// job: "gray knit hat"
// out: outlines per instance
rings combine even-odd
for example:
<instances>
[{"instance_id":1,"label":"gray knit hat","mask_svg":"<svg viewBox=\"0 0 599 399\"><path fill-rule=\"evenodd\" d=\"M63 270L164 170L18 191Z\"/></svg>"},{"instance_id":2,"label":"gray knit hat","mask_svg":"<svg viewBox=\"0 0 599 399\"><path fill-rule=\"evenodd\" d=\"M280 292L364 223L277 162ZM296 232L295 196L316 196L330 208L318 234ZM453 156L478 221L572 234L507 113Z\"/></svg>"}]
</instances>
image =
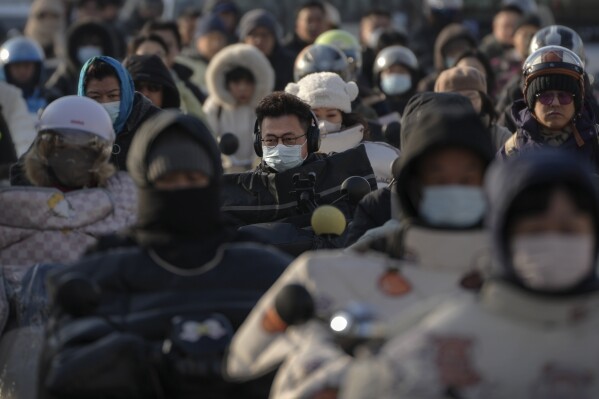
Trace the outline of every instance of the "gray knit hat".
<instances>
[{"instance_id":1,"label":"gray knit hat","mask_svg":"<svg viewBox=\"0 0 599 399\"><path fill-rule=\"evenodd\" d=\"M148 162L147 176L148 182L154 182L163 176L171 172L180 171L195 171L200 172L210 177L214 177L214 172L211 159L205 149L195 140L186 133L178 131L178 128L171 128L160 135L152 145L147 158Z\"/></svg>"}]
</instances>

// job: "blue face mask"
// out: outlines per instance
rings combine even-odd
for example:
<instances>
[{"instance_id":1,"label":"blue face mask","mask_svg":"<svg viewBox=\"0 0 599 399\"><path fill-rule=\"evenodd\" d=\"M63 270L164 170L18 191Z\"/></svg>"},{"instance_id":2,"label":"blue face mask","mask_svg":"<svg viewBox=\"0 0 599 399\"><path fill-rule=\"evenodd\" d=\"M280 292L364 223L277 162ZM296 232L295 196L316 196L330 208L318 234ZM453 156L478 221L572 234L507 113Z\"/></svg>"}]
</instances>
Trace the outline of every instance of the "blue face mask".
<instances>
[{"instance_id":1,"label":"blue face mask","mask_svg":"<svg viewBox=\"0 0 599 399\"><path fill-rule=\"evenodd\" d=\"M101 103L101 104L108 113L110 117L113 124L114 124L119 115L120 111L120 101L116 101L116 102L105 103Z\"/></svg>"},{"instance_id":2,"label":"blue face mask","mask_svg":"<svg viewBox=\"0 0 599 399\"><path fill-rule=\"evenodd\" d=\"M411 76L406 74L394 74L396 73L382 76L381 81L381 87L384 93L388 95L400 95L406 93L412 86Z\"/></svg>"},{"instance_id":3,"label":"blue face mask","mask_svg":"<svg viewBox=\"0 0 599 399\"><path fill-rule=\"evenodd\" d=\"M487 207L485 197L481 188L476 186L450 185L441 185L437 186L430 186L424 187L423 196L419 208L419 213L423 220L434 226L443 226L460 228L473 226L481 221L485 213Z\"/></svg>"},{"instance_id":4,"label":"blue face mask","mask_svg":"<svg viewBox=\"0 0 599 399\"><path fill-rule=\"evenodd\" d=\"M100 47L96 46L88 45L90 46L84 46L80 47L77 51L77 58L80 63L83 64L88 60L91 58L102 55L102 50Z\"/></svg>"},{"instance_id":5,"label":"blue face mask","mask_svg":"<svg viewBox=\"0 0 599 399\"><path fill-rule=\"evenodd\" d=\"M263 154L263 160L267 165L278 172L282 172L300 165L303 163L304 159L301 155L302 148L305 143L300 145L286 146L282 144L272 147L262 146Z\"/></svg>"}]
</instances>

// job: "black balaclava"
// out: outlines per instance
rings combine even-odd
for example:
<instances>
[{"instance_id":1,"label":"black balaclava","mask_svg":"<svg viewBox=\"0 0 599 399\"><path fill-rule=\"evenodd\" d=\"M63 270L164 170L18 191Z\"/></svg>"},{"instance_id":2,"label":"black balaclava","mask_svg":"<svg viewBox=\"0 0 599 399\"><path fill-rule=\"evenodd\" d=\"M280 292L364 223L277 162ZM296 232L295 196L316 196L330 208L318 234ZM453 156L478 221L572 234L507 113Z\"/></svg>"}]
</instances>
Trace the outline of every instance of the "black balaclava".
<instances>
[{"instance_id":1,"label":"black balaclava","mask_svg":"<svg viewBox=\"0 0 599 399\"><path fill-rule=\"evenodd\" d=\"M220 155L216 143L207 127L197 118L174 111L163 111L145 123L138 131L132 143L128 158L128 168L139 189L138 210L138 220L134 233L139 243L148 246L175 245L187 242L194 242L197 248L199 241L208 243L220 236L224 229L220 207L220 194L222 171ZM169 190L156 189L154 182L161 176L174 170L190 170L202 172L211 178L207 187Z\"/></svg>"}]
</instances>

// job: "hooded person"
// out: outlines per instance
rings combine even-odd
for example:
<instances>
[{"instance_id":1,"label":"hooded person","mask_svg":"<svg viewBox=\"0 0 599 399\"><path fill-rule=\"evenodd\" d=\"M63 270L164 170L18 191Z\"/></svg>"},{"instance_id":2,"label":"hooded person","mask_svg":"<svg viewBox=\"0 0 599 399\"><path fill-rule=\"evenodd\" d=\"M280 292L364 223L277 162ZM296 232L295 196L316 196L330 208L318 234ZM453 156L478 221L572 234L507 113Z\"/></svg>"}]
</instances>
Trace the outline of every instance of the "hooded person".
<instances>
[{"instance_id":1,"label":"hooded person","mask_svg":"<svg viewBox=\"0 0 599 399\"><path fill-rule=\"evenodd\" d=\"M415 134L421 146L433 145L435 141L443 139L443 135L450 135L449 129L460 130L456 127L446 126L439 135L430 137L431 143L426 140L425 130L418 127L425 121L431 120L435 121L439 111L456 113L458 115L476 113L471 102L467 97L453 93L441 93L427 92L415 95L407 104L401 122L402 127L400 140L402 144L402 156L393 163L392 170L394 177L393 184L381 190L379 194L373 193L365 198L358 204L354 218L349 228L347 245L353 245L359 248L369 242L375 242L390 231L396 231L406 224L416 221L417 225L434 228L433 224L424 221L423 216L418 214L417 205L411 201L400 202L398 189L405 190L414 187L405 180L401 181L399 175L406 162L413 162L414 152L407 154L407 159L404 151L407 147L410 137ZM481 127L475 124L469 126L469 133L464 134L475 135L477 130L480 137L475 136L475 145L485 160L489 154L483 155L489 134L488 130L485 126ZM451 210L440 207L440 211L448 215L458 213L457 209ZM417 196L411 194L405 197L417 200ZM441 124L437 121L432 123L436 125ZM447 230L450 235L452 230Z\"/></svg>"},{"instance_id":2,"label":"hooded person","mask_svg":"<svg viewBox=\"0 0 599 399\"><path fill-rule=\"evenodd\" d=\"M401 320L403 312L413 305L425 302L427 309L448 296L467 294L462 288L474 288L476 259L488 249L488 236L482 227L485 205L481 187L484 170L494 155L488 132L469 104L462 109L450 106L415 115L418 120L408 124L409 136L400 163L397 191L402 212L411 220L404 222L402 230L394 232L377 241L387 244L384 249L372 243L351 250L307 253L292 263L281 277L259 302L233 340L227 365L229 373L235 376L248 378L284 363L275 379L271 393L272 398L309 397L328 388L337 388L352 358L343 345L342 331L337 338L323 321L329 321L339 311L356 302L384 320ZM274 305L279 292L290 284L304 285L314 302L314 319L302 325L288 325L293 318L285 311L283 322L273 323L273 309L283 309L282 305ZM450 94L434 94L435 96L462 97ZM458 157L462 166L455 168ZM412 322L412 313L406 326Z\"/></svg>"},{"instance_id":3,"label":"hooded person","mask_svg":"<svg viewBox=\"0 0 599 399\"><path fill-rule=\"evenodd\" d=\"M150 102L151 101L140 93L136 92L132 78L123 65L113 58L106 56L98 56L88 59L81 69L77 95L91 98L101 104L110 116L116 136L112 151L111 162L120 170L126 170L126 159L131 142L137 130L145 120L161 110Z\"/></svg>"},{"instance_id":4,"label":"hooded person","mask_svg":"<svg viewBox=\"0 0 599 399\"><path fill-rule=\"evenodd\" d=\"M138 223L125 233L130 243L120 249L98 252L52 274L49 278L50 290L59 293L74 273L95 287L101 294L95 306L84 313L70 312L70 300L62 302L55 297L51 323L58 323L48 338L42 363L39 385L45 399L69 396L84 397L91 395L141 397L159 396L189 398L205 395L213 397L238 397L253 391L250 385L241 386L224 380L219 370L228 341L260 296L280 275L290 260L287 256L258 244L245 241L237 232L228 228L220 209L220 197L222 170L219 150L211 132L200 119L167 109L145 123L134 139L128 159L128 169L139 190ZM208 328L209 334L183 341L200 345L180 352L176 348L162 353L163 341L180 334L170 335L174 319L182 330ZM97 339L62 340L63 333L80 324L90 322L101 315L115 320L95 330ZM193 359L201 366L190 375L179 368ZM125 320L149 317L145 328L137 328ZM86 358L88 351L99 345L102 354ZM71 352L77 365L68 361L56 361ZM96 380L83 382L82 375L96 375ZM158 360L152 354L154 349L161 354ZM60 317L63 312L70 313L70 317Z\"/></svg>"},{"instance_id":5,"label":"hooded person","mask_svg":"<svg viewBox=\"0 0 599 399\"><path fill-rule=\"evenodd\" d=\"M436 40L444 28L453 23L461 23L463 18L464 0L427 0L422 2L423 14L420 19L410 31L409 35L408 46L417 56L420 65L424 73L432 73L435 69L435 53L434 49Z\"/></svg>"},{"instance_id":6,"label":"hooded person","mask_svg":"<svg viewBox=\"0 0 599 399\"><path fill-rule=\"evenodd\" d=\"M123 62L123 64L131 76L134 83L135 90L148 98L154 106L164 109L171 108L179 109L180 105L180 96L174 81L169 71L160 58L156 55L133 55L126 58Z\"/></svg>"},{"instance_id":7,"label":"hooded person","mask_svg":"<svg viewBox=\"0 0 599 399\"><path fill-rule=\"evenodd\" d=\"M592 108L585 99L584 80L584 65L578 56L570 50L559 46L546 46L530 54L523 67L524 86L523 91L523 99L513 103L511 112L517 129L498 154L504 159L522 152L531 151L546 147L557 148L573 152L590 164L595 170L599 170L599 157L598 136Z\"/></svg>"},{"instance_id":8,"label":"hooded person","mask_svg":"<svg viewBox=\"0 0 599 399\"><path fill-rule=\"evenodd\" d=\"M399 155L399 150L389 144L383 142L370 140L368 125L366 121L352 111L352 101L358 97L358 85L354 82L345 82L337 73L327 72L318 72L307 75L296 83L289 83L286 88L286 92L297 96L311 107L318 120L321 138L319 151L323 153L334 153L344 151L362 144L364 145L371 165L373 167L379 188L388 185L392 178L391 171L391 164Z\"/></svg>"},{"instance_id":9,"label":"hooded person","mask_svg":"<svg viewBox=\"0 0 599 399\"><path fill-rule=\"evenodd\" d=\"M487 86L485 76L475 68L466 66L464 67L452 67L440 73L435 83L435 92L449 92L463 95L470 99L475 110L480 115L483 122L490 130L494 147L497 151L501 149L505 143L511 136L510 131L496 123L497 116L491 99L487 94Z\"/></svg>"},{"instance_id":10,"label":"hooded person","mask_svg":"<svg viewBox=\"0 0 599 399\"><path fill-rule=\"evenodd\" d=\"M444 70L455 66L458 56L467 50L473 50L477 48L477 41L470 31L465 25L458 23L452 23L444 28L439 34L435 41L434 50L434 64L435 70L421 80L418 84L418 91L433 91L435 82L438 75Z\"/></svg>"},{"instance_id":11,"label":"hooded person","mask_svg":"<svg viewBox=\"0 0 599 399\"><path fill-rule=\"evenodd\" d=\"M226 133L232 133L237 137L239 144L237 151L233 154L223 159L225 168L229 172L241 172L251 169L255 159L253 127L256 117L255 109L261 99L272 92L274 85L274 72L266 56L255 47L247 44L240 43L228 46L219 52L209 63L206 74L209 96L205 103L203 108L213 132L219 139Z\"/></svg>"},{"instance_id":12,"label":"hooded person","mask_svg":"<svg viewBox=\"0 0 599 399\"><path fill-rule=\"evenodd\" d=\"M58 97L77 94L77 88L80 70L87 60L95 56L103 55L112 57L116 56L116 46L114 37L112 32L103 22L92 20L84 20L69 27L66 33L66 48L59 65L54 73L48 79L45 87Z\"/></svg>"},{"instance_id":13,"label":"hooded person","mask_svg":"<svg viewBox=\"0 0 599 399\"><path fill-rule=\"evenodd\" d=\"M451 390L457 398L469 392L485 392L482 396L527 398L532 392L539 397L548 397L558 392L565 397L593 397L599 394L597 355L599 348L593 333L599 328L597 265L599 220L599 200L591 170L571 154L560 151L546 149L540 152L523 154L491 169L486 184L491 204L489 222L493 237L494 263L480 293L475 297L452 299L429 314L419 323L398 335L383 346L377 359L356 368L356 373L348 373L347 398L378 398L411 397L416 391L421 398L437 398ZM364 365L373 370L389 370L385 377L374 372L368 373L369 378L359 378ZM524 348L530 356L523 356L521 351L505 350L505 348ZM354 390L359 386L377 387L374 391ZM423 352L437 355L423 356Z\"/></svg>"},{"instance_id":14,"label":"hooded person","mask_svg":"<svg viewBox=\"0 0 599 399\"><path fill-rule=\"evenodd\" d=\"M261 51L268 59L275 73L275 78L274 91L283 90L288 83L293 81L293 68L295 60L292 54L281 46L282 36L282 29L273 14L264 9L254 9L244 14L239 23L239 37L241 42L253 45Z\"/></svg>"},{"instance_id":15,"label":"hooded person","mask_svg":"<svg viewBox=\"0 0 599 399\"><path fill-rule=\"evenodd\" d=\"M198 21L192 42L191 49L177 58L177 62L187 66L193 70L193 74L190 78L191 82L201 89L204 94L208 93L206 77L206 71L208 64L213 57L227 45L227 31L225 25L218 15L211 14L201 17Z\"/></svg>"},{"instance_id":16,"label":"hooded person","mask_svg":"<svg viewBox=\"0 0 599 399\"><path fill-rule=\"evenodd\" d=\"M64 46L66 26L66 15L65 6L63 2L59 0L36 0L31 3L31 7L24 31L25 36L36 41L42 48L47 60L55 61L61 56L60 49ZM52 69L56 67L56 65L52 65Z\"/></svg>"}]
</instances>

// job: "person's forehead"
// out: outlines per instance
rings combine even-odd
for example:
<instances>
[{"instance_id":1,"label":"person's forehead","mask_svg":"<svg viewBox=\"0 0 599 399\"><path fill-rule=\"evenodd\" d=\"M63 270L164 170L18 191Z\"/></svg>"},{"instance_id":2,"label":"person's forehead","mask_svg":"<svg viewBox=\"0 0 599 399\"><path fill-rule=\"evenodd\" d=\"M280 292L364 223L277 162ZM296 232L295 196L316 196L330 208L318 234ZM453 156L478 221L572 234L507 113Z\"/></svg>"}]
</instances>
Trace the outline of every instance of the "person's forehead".
<instances>
[{"instance_id":1,"label":"person's forehead","mask_svg":"<svg viewBox=\"0 0 599 399\"><path fill-rule=\"evenodd\" d=\"M306 7L302 8L298 14L298 17L319 16L324 16L324 12L319 7L315 6L309 6L311 7Z\"/></svg>"},{"instance_id":2,"label":"person's forehead","mask_svg":"<svg viewBox=\"0 0 599 399\"><path fill-rule=\"evenodd\" d=\"M304 130L302 127L298 118L296 115L284 115L279 117L265 117L262 122L261 130L263 136L270 135L282 136L286 134L303 134Z\"/></svg>"},{"instance_id":3,"label":"person's forehead","mask_svg":"<svg viewBox=\"0 0 599 399\"><path fill-rule=\"evenodd\" d=\"M253 35L258 36L266 36L266 35L270 36L274 36L270 29L264 26L256 26L255 28L250 31L248 35L251 36Z\"/></svg>"},{"instance_id":4,"label":"person's forehead","mask_svg":"<svg viewBox=\"0 0 599 399\"><path fill-rule=\"evenodd\" d=\"M107 93L109 92L120 91L120 87L119 82L117 78L113 76L108 76L101 79L90 79L87 84L87 92Z\"/></svg>"}]
</instances>

